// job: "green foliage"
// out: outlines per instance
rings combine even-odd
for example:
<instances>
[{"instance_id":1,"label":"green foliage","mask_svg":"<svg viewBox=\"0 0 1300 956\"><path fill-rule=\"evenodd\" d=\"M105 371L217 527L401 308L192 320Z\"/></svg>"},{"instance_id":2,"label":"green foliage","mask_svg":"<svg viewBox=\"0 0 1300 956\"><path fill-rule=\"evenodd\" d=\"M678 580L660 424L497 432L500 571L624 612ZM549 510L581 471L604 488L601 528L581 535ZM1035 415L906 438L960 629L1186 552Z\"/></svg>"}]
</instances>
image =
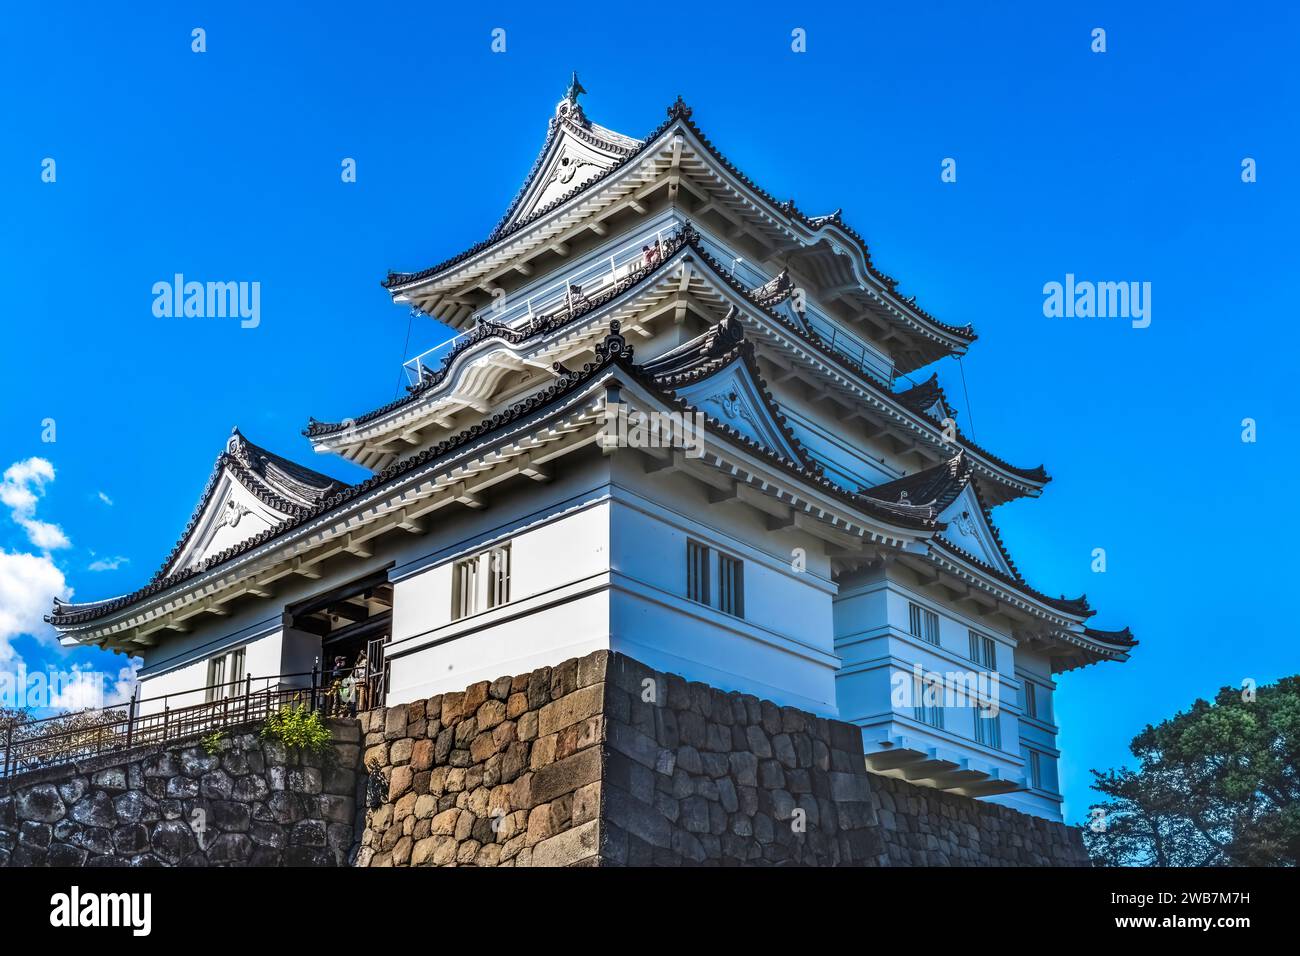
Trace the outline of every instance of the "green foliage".
<instances>
[{"instance_id":1,"label":"green foliage","mask_svg":"<svg viewBox=\"0 0 1300 956\"><path fill-rule=\"evenodd\" d=\"M318 755L331 753L332 734L324 724L319 711L310 710L304 705L283 708L269 717L261 732L261 738L277 740L287 747Z\"/></svg>"},{"instance_id":2,"label":"green foliage","mask_svg":"<svg viewBox=\"0 0 1300 956\"><path fill-rule=\"evenodd\" d=\"M223 744L225 738L221 731L215 731L202 737L200 742L206 753L210 756L215 756L221 752Z\"/></svg>"},{"instance_id":3,"label":"green foliage","mask_svg":"<svg viewBox=\"0 0 1300 956\"><path fill-rule=\"evenodd\" d=\"M1221 689L1212 703L1198 699L1189 710L1141 731L1129 746L1139 763L1138 768L1094 772L1093 788L1110 799L1092 806L1092 820L1083 824L1085 842L1096 864L1118 866L1298 865L1300 854L1300 674L1248 693L1231 687Z\"/></svg>"}]
</instances>

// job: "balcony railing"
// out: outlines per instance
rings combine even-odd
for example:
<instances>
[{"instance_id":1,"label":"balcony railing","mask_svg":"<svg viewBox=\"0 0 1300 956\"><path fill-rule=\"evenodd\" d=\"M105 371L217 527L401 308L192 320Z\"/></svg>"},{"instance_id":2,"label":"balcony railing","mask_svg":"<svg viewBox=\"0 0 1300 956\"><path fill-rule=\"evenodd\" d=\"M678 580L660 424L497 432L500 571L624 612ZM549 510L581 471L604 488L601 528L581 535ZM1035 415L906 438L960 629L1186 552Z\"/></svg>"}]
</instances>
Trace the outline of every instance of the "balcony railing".
<instances>
[{"instance_id":1,"label":"balcony railing","mask_svg":"<svg viewBox=\"0 0 1300 956\"><path fill-rule=\"evenodd\" d=\"M489 321L495 325L515 328L525 325L537 316L573 310L576 297L594 298L646 263L645 247L654 250L662 246L678 228L673 222L644 233L611 253L602 256L527 297L513 301L506 297L499 298L492 304L474 313L469 329L407 360L403 365L411 385L418 384L441 367L447 355L482 321Z\"/></svg>"},{"instance_id":2,"label":"balcony railing","mask_svg":"<svg viewBox=\"0 0 1300 956\"><path fill-rule=\"evenodd\" d=\"M0 776L5 777L146 745L157 745L261 721L288 707L302 707L328 715L342 712L346 707L339 698L335 671L326 680L315 667L313 671L254 679L250 675L241 680L146 698L132 698L128 705L77 714L67 714L24 723L11 719L0 730ZM367 707L383 699L383 673L372 673L358 684ZM202 703L172 707L174 700L201 695Z\"/></svg>"},{"instance_id":3,"label":"balcony railing","mask_svg":"<svg viewBox=\"0 0 1300 956\"><path fill-rule=\"evenodd\" d=\"M803 320L819 335L829 348L843 355L872 372L887 383L893 381L895 374L892 364L876 350L867 345L851 333L811 312L805 312Z\"/></svg>"}]
</instances>

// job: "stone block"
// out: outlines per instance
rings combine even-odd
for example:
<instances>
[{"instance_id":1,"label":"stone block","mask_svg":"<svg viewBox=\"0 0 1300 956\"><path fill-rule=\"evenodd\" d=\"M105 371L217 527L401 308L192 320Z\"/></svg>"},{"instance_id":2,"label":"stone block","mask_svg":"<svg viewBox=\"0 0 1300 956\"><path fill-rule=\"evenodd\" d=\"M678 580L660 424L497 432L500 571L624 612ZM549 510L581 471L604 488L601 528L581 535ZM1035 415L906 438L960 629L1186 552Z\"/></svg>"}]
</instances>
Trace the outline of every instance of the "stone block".
<instances>
[{"instance_id":1,"label":"stone block","mask_svg":"<svg viewBox=\"0 0 1300 956\"><path fill-rule=\"evenodd\" d=\"M595 781L599 778L601 770L601 754L599 748L590 748L545 767L534 774L531 787L532 798L538 804L547 802Z\"/></svg>"},{"instance_id":2,"label":"stone block","mask_svg":"<svg viewBox=\"0 0 1300 956\"><path fill-rule=\"evenodd\" d=\"M533 847L531 862L532 866L559 867L576 865L595 857L598 849L599 821L592 820L560 833L540 842Z\"/></svg>"}]
</instances>

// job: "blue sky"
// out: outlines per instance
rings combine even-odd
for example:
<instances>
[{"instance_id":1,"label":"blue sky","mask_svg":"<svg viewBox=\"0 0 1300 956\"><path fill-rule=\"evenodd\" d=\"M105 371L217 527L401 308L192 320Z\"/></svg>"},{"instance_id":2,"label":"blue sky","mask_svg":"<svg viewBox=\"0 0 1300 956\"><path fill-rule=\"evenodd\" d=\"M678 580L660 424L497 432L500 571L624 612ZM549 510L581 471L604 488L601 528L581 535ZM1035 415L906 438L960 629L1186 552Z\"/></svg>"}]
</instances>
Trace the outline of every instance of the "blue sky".
<instances>
[{"instance_id":1,"label":"blue sky","mask_svg":"<svg viewBox=\"0 0 1300 956\"><path fill-rule=\"evenodd\" d=\"M541 5L301 4L293 14L250 3L167 3L128 17L98 3L15 6L0 32L0 254L6 348L0 350L0 470L35 457L50 462L55 478L14 473L0 518L0 667L91 666L116 674L122 659L57 649L33 612L63 580L85 601L141 586L177 540L232 424L257 442L351 481L358 471L312 454L299 433L309 415L337 420L394 398L401 360L440 339L439 327L392 304L378 284L388 269L420 269L483 238L521 184L572 69L580 71L592 120L638 137L657 125L680 92L713 142L760 184L813 213L837 209L870 243L876 263L933 314L981 333L964 364L970 409L953 359L935 366L966 427L985 446L1021 465L1045 463L1055 479L1043 496L996 510L1008 547L1031 582L1050 593L1089 594L1102 627L1130 625L1143 643L1127 666L1101 665L1063 676L1058 704L1069 818L1083 817L1089 768L1122 763L1132 734L1221 686L1296 672L1289 561L1275 549L1296 538L1296 425L1282 398L1295 378L1293 279L1296 265L1297 13L1287 6L1056 4L721 5L663 14L655 5L611 5L588 19ZM151 286L174 275L262 283L261 324L154 318ZM1044 318L1042 286L1065 277L1152 283L1152 323ZM1242 158L1258 161L1258 183L1241 182ZM207 30L207 53L190 52L192 28ZM356 159L358 182L340 182L342 158ZM940 182L940 162L957 159L957 183ZM1092 28L1107 30L1107 52L1090 52ZM807 53L790 52L793 28L807 30ZM1095 547L1107 549L1107 572L1089 570ZM1257 420L1258 442L1240 440L1245 417ZM506 29L506 53L490 52L495 27ZM44 158L56 160L56 183L41 182ZM42 420L55 419L57 441L42 442Z\"/></svg>"}]
</instances>

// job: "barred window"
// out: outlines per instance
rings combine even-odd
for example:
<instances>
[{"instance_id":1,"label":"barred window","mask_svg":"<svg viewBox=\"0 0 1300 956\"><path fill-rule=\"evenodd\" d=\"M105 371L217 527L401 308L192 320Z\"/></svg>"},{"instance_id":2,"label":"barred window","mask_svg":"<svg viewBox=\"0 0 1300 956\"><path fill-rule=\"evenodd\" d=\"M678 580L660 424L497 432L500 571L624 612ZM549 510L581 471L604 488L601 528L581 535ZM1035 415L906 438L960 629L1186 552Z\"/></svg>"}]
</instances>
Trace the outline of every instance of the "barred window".
<instances>
[{"instance_id":1,"label":"barred window","mask_svg":"<svg viewBox=\"0 0 1300 956\"><path fill-rule=\"evenodd\" d=\"M996 655L995 642L990 638L971 630L969 634L970 652L970 659L986 669L992 671L996 669Z\"/></svg>"},{"instance_id":2,"label":"barred window","mask_svg":"<svg viewBox=\"0 0 1300 956\"><path fill-rule=\"evenodd\" d=\"M989 710L978 707L975 711L975 741L995 749L1001 749L1000 719Z\"/></svg>"},{"instance_id":3,"label":"barred window","mask_svg":"<svg viewBox=\"0 0 1300 956\"><path fill-rule=\"evenodd\" d=\"M914 603L909 603L910 634L935 645L939 645L939 619L937 614Z\"/></svg>"},{"instance_id":4,"label":"barred window","mask_svg":"<svg viewBox=\"0 0 1300 956\"><path fill-rule=\"evenodd\" d=\"M724 613L737 617L743 618L744 614L743 561L727 555L719 554L719 583L718 608Z\"/></svg>"},{"instance_id":5,"label":"barred window","mask_svg":"<svg viewBox=\"0 0 1300 956\"><path fill-rule=\"evenodd\" d=\"M1029 778L1030 786L1035 789L1042 789L1043 780L1042 767L1042 757L1038 751L1028 750Z\"/></svg>"},{"instance_id":6,"label":"barred window","mask_svg":"<svg viewBox=\"0 0 1300 956\"><path fill-rule=\"evenodd\" d=\"M709 576L710 548L698 542L688 539L687 544L687 596L689 600L706 604L710 603L710 587Z\"/></svg>"},{"instance_id":7,"label":"barred window","mask_svg":"<svg viewBox=\"0 0 1300 956\"><path fill-rule=\"evenodd\" d=\"M943 704L944 688L941 682L917 679L914 684L914 691L917 696L916 703L913 709L913 715L916 720L939 729L944 729L944 713Z\"/></svg>"},{"instance_id":8,"label":"barred window","mask_svg":"<svg viewBox=\"0 0 1300 956\"><path fill-rule=\"evenodd\" d=\"M456 620L506 604L510 599L510 545L506 544L458 561L453 565L452 618Z\"/></svg>"},{"instance_id":9,"label":"barred window","mask_svg":"<svg viewBox=\"0 0 1300 956\"><path fill-rule=\"evenodd\" d=\"M229 652L209 659L207 669L207 682L205 692L205 702L211 702L240 693L238 683L244 679L245 648L241 647Z\"/></svg>"},{"instance_id":10,"label":"barred window","mask_svg":"<svg viewBox=\"0 0 1300 956\"><path fill-rule=\"evenodd\" d=\"M744 562L740 558L714 551L702 543L688 539L686 561L686 594L689 600L712 606L725 613L740 618L744 618ZM716 567L716 589L712 586Z\"/></svg>"},{"instance_id":11,"label":"barred window","mask_svg":"<svg viewBox=\"0 0 1300 956\"><path fill-rule=\"evenodd\" d=\"M1025 711L1026 715L1032 718L1038 718L1037 686L1032 682L1024 679Z\"/></svg>"}]
</instances>

